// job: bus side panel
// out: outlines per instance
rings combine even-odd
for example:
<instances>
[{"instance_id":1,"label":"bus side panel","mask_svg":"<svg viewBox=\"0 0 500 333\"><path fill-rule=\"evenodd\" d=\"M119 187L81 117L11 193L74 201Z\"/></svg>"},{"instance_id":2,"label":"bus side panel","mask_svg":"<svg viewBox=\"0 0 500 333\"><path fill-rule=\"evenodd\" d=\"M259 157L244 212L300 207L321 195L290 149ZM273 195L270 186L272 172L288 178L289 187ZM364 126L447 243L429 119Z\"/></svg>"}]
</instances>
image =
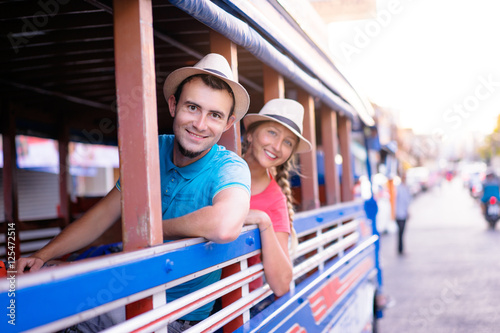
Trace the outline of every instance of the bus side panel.
<instances>
[{"instance_id":1,"label":"bus side panel","mask_svg":"<svg viewBox=\"0 0 500 333\"><path fill-rule=\"evenodd\" d=\"M370 327L373 317L373 303L376 287L375 277L376 273L374 254L374 247L371 246L357 255L338 269L328 274L316 272L297 286L294 292L279 299L242 326L237 332L282 332L286 333L311 332L362 332ZM323 272L327 272L329 267L334 265L335 261L326 265Z\"/></svg>"}]
</instances>

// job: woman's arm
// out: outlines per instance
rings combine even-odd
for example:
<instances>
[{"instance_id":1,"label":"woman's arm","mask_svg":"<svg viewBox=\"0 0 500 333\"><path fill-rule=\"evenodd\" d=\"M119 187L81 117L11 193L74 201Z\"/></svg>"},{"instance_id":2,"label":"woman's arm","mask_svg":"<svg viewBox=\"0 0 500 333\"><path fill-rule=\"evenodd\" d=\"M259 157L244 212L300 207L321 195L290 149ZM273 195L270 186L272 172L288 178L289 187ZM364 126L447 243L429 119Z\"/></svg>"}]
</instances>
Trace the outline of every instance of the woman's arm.
<instances>
[{"instance_id":1,"label":"woman's arm","mask_svg":"<svg viewBox=\"0 0 500 333\"><path fill-rule=\"evenodd\" d=\"M274 293L278 298L289 291L289 287L293 277L293 271L291 261L289 257L288 246L288 242L289 234L285 232L275 232L270 218L265 212L251 209L244 224L257 224L260 230L262 251L262 261L264 268L264 272L267 282Z\"/></svg>"}]
</instances>

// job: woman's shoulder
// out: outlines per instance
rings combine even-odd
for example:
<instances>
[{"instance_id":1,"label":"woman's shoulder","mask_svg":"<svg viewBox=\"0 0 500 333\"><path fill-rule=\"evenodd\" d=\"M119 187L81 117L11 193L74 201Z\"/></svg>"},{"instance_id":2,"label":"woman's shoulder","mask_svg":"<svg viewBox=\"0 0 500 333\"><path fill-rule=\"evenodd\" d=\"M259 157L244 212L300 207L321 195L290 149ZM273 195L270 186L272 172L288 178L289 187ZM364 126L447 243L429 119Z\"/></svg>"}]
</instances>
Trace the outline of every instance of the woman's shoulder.
<instances>
[{"instance_id":1,"label":"woman's shoulder","mask_svg":"<svg viewBox=\"0 0 500 333\"><path fill-rule=\"evenodd\" d=\"M258 200L269 206L272 206L281 201L286 201L286 198L282 191L280 187L274 179L271 180L265 189L261 192L252 196L252 200Z\"/></svg>"}]
</instances>

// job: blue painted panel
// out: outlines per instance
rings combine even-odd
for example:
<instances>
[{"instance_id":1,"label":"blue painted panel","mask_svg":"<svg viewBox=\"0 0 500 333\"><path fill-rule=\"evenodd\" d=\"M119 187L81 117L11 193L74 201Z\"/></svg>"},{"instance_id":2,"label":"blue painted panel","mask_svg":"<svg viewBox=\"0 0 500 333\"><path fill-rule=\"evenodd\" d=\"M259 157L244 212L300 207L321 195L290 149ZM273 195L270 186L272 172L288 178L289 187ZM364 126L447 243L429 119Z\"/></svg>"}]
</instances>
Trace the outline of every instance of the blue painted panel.
<instances>
[{"instance_id":1,"label":"blue painted panel","mask_svg":"<svg viewBox=\"0 0 500 333\"><path fill-rule=\"evenodd\" d=\"M320 211L316 214L305 217L300 217L293 223L297 233L300 233L317 227L343 217L346 216L357 213L364 212L363 204L361 202L359 205L355 205L344 207L337 207L327 211Z\"/></svg>"},{"instance_id":2,"label":"blue painted panel","mask_svg":"<svg viewBox=\"0 0 500 333\"><path fill-rule=\"evenodd\" d=\"M260 248L260 235L257 228L243 233L236 241L226 244L206 243L198 244L134 262L122 264L104 269L81 274L76 276L22 289L16 290L16 331L22 331L48 323L95 307L165 283L251 252ZM0 295L0 304L6 304L10 300L5 292ZM6 320L0 324L0 332L6 332L9 328Z\"/></svg>"},{"instance_id":3,"label":"blue painted panel","mask_svg":"<svg viewBox=\"0 0 500 333\"><path fill-rule=\"evenodd\" d=\"M297 324L304 328L309 332L320 332L328 326L334 318L338 321L340 318L335 318L351 300L352 296L356 293L357 289L363 284L368 283L368 277L375 268L373 267L353 286L343 299L336 303L332 310L320 323L316 323L307 299L312 294L317 291L320 286L326 282L333 276L338 275L341 279L350 273L366 258L374 258L374 245L371 246L355 256L341 267L325 277L321 281L311 288L311 283L320 276L322 272L316 272L298 285L293 293L286 294L242 326L235 332L244 333L253 332L265 320L271 317L273 318L256 332L267 332L272 330L276 332L286 332L293 326ZM328 263L323 271L327 271L341 259L335 259ZM279 308L293 299L281 312L275 313Z\"/></svg>"},{"instance_id":4,"label":"blue painted panel","mask_svg":"<svg viewBox=\"0 0 500 333\"><path fill-rule=\"evenodd\" d=\"M22 331L54 321L136 293L146 289L154 287L256 250L260 248L260 236L258 230L252 230L244 233L234 242L227 244L204 243L176 250L167 254L163 254L125 264L121 264L104 269L90 272L66 279L62 279L44 284L16 290L16 322L16 331ZM296 226L298 232L313 228L350 214L363 212L362 204L343 207L337 207L330 210L323 210L314 215L297 219ZM307 286L315 275L306 280L296 289L295 294ZM0 294L0 304L6 304L10 299L6 292ZM271 308L275 308L294 295L281 297ZM0 324L0 332L8 331L11 327L5 321ZM285 318L290 312L283 312L275 317L272 323ZM296 318L307 315L311 311L299 310ZM294 309L300 307L300 299L293 304ZM337 260L333 260L327 267L333 265ZM23 321L19 318L30 318Z\"/></svg>"}]
</instances>

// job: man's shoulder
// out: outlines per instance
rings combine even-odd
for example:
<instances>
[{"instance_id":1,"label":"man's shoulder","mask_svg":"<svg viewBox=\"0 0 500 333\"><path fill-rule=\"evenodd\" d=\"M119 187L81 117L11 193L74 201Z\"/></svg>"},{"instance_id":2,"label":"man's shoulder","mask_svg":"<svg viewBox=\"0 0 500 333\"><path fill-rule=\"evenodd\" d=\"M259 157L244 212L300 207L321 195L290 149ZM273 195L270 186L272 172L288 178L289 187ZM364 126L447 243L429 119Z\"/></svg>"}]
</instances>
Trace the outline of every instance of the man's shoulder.
<instances>
[{"instance_id":1,"label":"man's shoulder","mask_svg":"<svg viewBox=\"0 0 500 333\"><path fill-rule=\"evenodd\" d=\"M246 165L246 163L243 158L234 152L230 150L227 150L224 146L216 145L215 147L215 151L214 158L218 160L220 162L221 160L228 163L233 162L238 163L242 163Z\"/></svg>"},{"instance_id":2,"label":"man's shoulder","mask_svg":"<svg viewBox=\"0 0 500 333\"><path fill-rule=\"evenodd\" d=\"M163 145L169 145L173 143L174 139L174 135L170 134L160 134L158 137L158 141L160 146Z\"/></svg>"},{"instance_id":3,"label":"man's shoulder","mask_svg":"<svg viewBox=\"0 0 500 333\"><path fill-rule=\"evenodd\" d=\"M226 149L225 147L216 145L215 152L210 162L206 167L210 168L210 172L216 177L227 178L250 178L250 171L248 165L244 159L234 152Z\"/></svg>"},{"instance_id":4,"label":"man's shoulder","mask_svg":"<svg viewBox=\"0 0 500 333\"><path fill-rule=\"evenodd\" d=\"M166 134L162 134L158 136L158 147L160 158L160 164L162 165L164 164L166 160L171 160L171 157L169 157L173 148L174 136L172 135Z\"/></svg>"}]
</instances>

